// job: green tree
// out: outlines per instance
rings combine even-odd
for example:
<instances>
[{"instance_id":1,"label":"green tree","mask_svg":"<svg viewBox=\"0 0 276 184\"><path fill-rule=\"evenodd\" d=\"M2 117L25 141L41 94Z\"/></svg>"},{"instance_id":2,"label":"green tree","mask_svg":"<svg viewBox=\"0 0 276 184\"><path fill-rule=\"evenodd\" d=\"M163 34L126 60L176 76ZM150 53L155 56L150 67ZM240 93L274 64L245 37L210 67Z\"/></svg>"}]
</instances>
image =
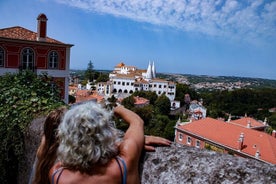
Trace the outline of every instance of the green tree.
<instances>
[{"instance_id":1,"label":"green tree","mask_svg":"<svg viewBox=\"0 0 276 184\"><path fill-rule=\"evenodd\" d=\"M164 94L160 95L162 96L159 96L155 102L154 106L155 106L156 113L164 115L168 115L170 112L170 108L171 106L169 98Z\"/></svg>"},{"instance_id":2,"label":"green tree","mask_svg":"<svg viewBox=\"0 0 276 184\"><path fill-rule=\"evenodd\" d=\"M0 147L0 173L1 171L0 179L1 183L16 183L18 167L18 162L22 159L24 148L24 133L30 122L37 116L44 115L50 111L64 104L59 97L59 91L52 87L53 84L51 79L46 75L38 76L29 71L24 71L17 74L7 74L0 77L0 87L1 91L0 96L0 140L1 138Z\"/></svg>"},{"instance_id":3,"label":"green tree","mask_svg":"<svg viewBox=\"0 0 276 184\"><path fill-rule=\"evenodd\" d=\"M148 106L140 107L134 107L132 110L140 116L144 121L144 125L147 126L152 118L153 116L154 111L154 107L151 105L146 105Z\"/></svg>"},{"instance_id":4,"label":"green tree","mask_svg":"<svg viewBox=\"0 0 276 184\"><path fill-rule=\"evenodd\" d=\"M121 104L126 108L127 108L131 110L134 106L135 101L132 95L131 96L124 98Z\"/></svg>"},{"instance_id":5,"label":"green tree","mask_svg":"<svg viewBox=\"0 0 276 184\"><path fill-rule=\"evenodd\" d=\"M100 73L98 77L97 78L96 83L101 82L107 82L109 79L109 75L105 73Z\"/></svg>"},{"instance_id":6,"label":"green tree","mask_svg":"<svg viewBox=\"0 0 276 184\"><path fill-rule=\"evenodd\" d=\"M145 127L145 134L159 136L172 140L174 139L174 128L175 122L170 120L168 116L159 114L158 114L154 116L149 123L149 125Z\"/></svg>"},{"instance_id":7,"label":"green tree","mask_svg":"<svg viewBox=\"0 0 276 184\"><path fill-rule=\"evenodd\" d=\"M185 84L177 83L176 86L176 95L175 100L180 101L181 105L183 106L185 104L184 100L185 94L189 94L191 99L198 100L199 98L199 96L197 92L191 88L190 87L190 86Z\"/></svg>"},{"instance_id":8,"label":"green tree","mask_svg":"<svg viewBox=\"0 0 276 184\"><path fill-rule=\"evenodd\" d=\"M95 73L94 70L94 66L91 60L90 60L88 64L87 68L85 72L85 79L91 81L89 82L93 82L94 81L94 77Z\"/></svg>"}]
</instances>

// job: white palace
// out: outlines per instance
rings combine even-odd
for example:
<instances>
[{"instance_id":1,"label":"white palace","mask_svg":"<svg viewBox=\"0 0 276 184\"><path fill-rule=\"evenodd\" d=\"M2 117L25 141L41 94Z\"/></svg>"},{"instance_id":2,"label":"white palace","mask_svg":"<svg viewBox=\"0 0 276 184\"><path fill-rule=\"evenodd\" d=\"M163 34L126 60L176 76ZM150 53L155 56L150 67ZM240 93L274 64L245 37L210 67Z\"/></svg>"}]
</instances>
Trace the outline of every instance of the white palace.
<instances>
[{"instance_id":1,"label":"white palace","mask_svg":"<svg viewBox=\"0 0 276 184\"><path fill-rule=\"evenodd\" d=\"M173 104L174 102L176 90L176 83L162 79L156 78L156 74L155 67L154 63L150 62L148 66L147 70L141 70L134 66L128 66L123 63L119 63L109 75L109 82L102 82L97 84L97 89L98 93L107 96L113 95L118 98L119 97L125 97L130 95L136 91L154 91L159 96L164 93L168 97Z\"/></svg>"}]
</instances>

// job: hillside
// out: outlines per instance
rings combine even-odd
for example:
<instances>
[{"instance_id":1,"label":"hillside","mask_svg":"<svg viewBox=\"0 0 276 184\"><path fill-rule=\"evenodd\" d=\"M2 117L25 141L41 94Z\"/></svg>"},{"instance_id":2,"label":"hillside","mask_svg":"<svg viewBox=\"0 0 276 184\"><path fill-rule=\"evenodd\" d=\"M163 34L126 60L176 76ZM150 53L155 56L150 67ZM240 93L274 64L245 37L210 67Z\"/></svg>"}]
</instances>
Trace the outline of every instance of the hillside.
<instances>
[{"instance_id":1,"label":"hillside","mask_svg":"<svg viewBox=\"0 0 276 184\"><path fill-rule=\"evenodd\" d=\"M201 88L208 89L219 89L226 88L227 90L227 86L230 89L251 88L255 89L256 88L276 88L276 80L257 78L240 77L230 76L214 76L200 75L178 74L164 74L160 73L159 72L158 77L165 78L177 82L181 83L188 84L197 89Z\"/></svg>"}]
</instances>

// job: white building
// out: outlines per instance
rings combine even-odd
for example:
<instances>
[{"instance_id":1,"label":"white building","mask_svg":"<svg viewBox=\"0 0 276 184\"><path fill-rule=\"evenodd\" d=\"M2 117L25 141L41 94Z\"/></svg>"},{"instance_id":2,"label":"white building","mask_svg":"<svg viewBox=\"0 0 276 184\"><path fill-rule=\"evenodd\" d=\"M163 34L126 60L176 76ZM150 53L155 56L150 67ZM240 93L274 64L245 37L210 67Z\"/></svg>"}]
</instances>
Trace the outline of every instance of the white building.
<instances>
[{"instance_id":1,"label":"white building","mask_svg":"<svg viewBox=\"0 0 276 184\"><path fill-rule=\"evenodd\" d=\"M119 63L119 64L115 66L113 72L110 73L109 78L109 83L101 83L97 84L97 92L107 95L111 95L113 94L121 97L123 93L126 97L137 91L154 91L159 96L164 93L172 102L175 97L176 89L176 85L174 82L156 78L156 74L155 67L154 63L149 63L147 70L140 70L133 66L128 66L123 63ZM106 91L106 89L110 90L107 93Z\"/></svg>"}]
</instances>

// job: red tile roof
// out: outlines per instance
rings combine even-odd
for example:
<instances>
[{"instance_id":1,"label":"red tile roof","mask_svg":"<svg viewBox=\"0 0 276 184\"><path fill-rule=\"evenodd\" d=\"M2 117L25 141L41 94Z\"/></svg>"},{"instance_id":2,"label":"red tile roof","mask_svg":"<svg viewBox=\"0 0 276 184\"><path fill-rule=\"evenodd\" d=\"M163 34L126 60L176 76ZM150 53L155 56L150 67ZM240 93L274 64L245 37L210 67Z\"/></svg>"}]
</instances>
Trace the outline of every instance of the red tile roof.
<instances>
[{"instance_id":1,"label":"red tile roof","mask_svg":"<svg viewBox=\"0 0 276 184\"><path fill-rule=\"evenodd\" d=\"M191 134L216 143L224 147L230 148L234 150L238 150L238 140L241 133L245 134L244 135L243 149L239 152L255 157L256 151L259 150L260 152L260 159L273 164L276 164L276 138L273 137L264 132L258 131L240 126L235 125L231 123L224 122L208 117L203 119L182 125L177 126L177 129Z\"/></svg>"},{"instance_id":2,"label":"red tile roof","mask_svg":"<svg viewBox=\"0 0 276 184\"><path fill-rule=\"evenodd\" d=\"M137 105L144 105L149 104L149 100L145 98L137 96L135 96L134 99L135 100L134 104Z\"/></svg>"},{"instance_id":3,"label":"red tile roof","mask_svg":"<svg viewBox=\"0 0 276 184\"><path fill-rule=\"evenodd\" d=\"M0 37L12 39L23 40L33 41L37 41L37 33L24 28L19 26L15 26L17 27L12 27L8 28L0 29ZM65 44L61 42L51 38L47 37L46 40L47 43L63 44Z\"/></svg>"},{"instance_id":4,"label":"red tile roof","mask_svg":"<svg viewBox=\"0 0 276 184\"><path fill-rule=\"evenodd\" d=\"M248 117L244 117L236 120L231 120L230 123L233 123L244 127L248 127L247 126L250 121L250 126L251 124L250 128L261 127L267 126L265 124L252 118Z\"/></svg>"},{"instance_id":5,"label":"red tile roof","mask_svg":"<svg viewBox=\"0 0 276 184\"><path fill-rule=\"evenodd\" d=\"M88 101L93 99L97 101L99 103L103 101L104 99L104 97L99 95L95 92L91 92L90 90L78 90L76 93L76 103L81 102L83 102Z\"/></svg>"}]
</instances>

